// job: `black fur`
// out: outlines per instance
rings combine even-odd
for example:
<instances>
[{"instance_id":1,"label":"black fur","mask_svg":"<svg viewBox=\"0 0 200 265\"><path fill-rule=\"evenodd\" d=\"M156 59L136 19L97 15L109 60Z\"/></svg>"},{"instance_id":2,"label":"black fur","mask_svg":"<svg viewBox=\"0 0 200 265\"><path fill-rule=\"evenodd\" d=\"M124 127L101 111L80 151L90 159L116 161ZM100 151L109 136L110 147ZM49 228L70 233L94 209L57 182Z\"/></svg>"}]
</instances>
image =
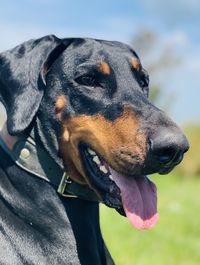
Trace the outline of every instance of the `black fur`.
<instances>
[{"instance_id":1,"label":"black fur","mask_svg":"<svg viewBox=\"0 0 200 265\"><path fill-rule=\"evenodd\" d=\"M0 265L15 265L26 264L45 265L49 264L54 265L91 265L114 264L107 252L101 234L99 224L99 210L98 203L68 198L63 199L59 197L54 188L48 183L22 170L14 164L10 158L0 149L0 210Z\"/></svg>"},{"instance_id":2,"label":"black fur","mask_svg":"<svg viewBox=\"0 0 200 265\"><path fill-rule=\"evenodd\" d=\"M68 100L64 115L70 117L83 114L90 115L101 114L107 119L112 121L121 115L125 105L131 107L141 122L141 130L144 129L148 138L155 134L155 128L172 128L177 131L175 124L161 111L152 105L147 98L148 92L147 73L142 69L139 73L130 66L130 59L134 57L138 58L134 51L128 46L122 43L80 38L60 39L54 36L47 36L40 39L26 42L13 49L0 54L0 97L7 111L7 124L8 130L11 135L25 134L31 131L35 138L36 143L41 145L58 164L63 164L58 154L58 139L60 135L61 125L55 115L55 102L58 95L66 95ZM15 264L54 264L110 265L114 264L106 248L101 235L99 223L99 208L98 203L75 199L61 199L51 185L19 169L1 149L0 151L0 199L0 264L6 265ZM103 61L109 62L110 74L105 76L97 68L97 64Z\"/></svg>"}]
</instances>

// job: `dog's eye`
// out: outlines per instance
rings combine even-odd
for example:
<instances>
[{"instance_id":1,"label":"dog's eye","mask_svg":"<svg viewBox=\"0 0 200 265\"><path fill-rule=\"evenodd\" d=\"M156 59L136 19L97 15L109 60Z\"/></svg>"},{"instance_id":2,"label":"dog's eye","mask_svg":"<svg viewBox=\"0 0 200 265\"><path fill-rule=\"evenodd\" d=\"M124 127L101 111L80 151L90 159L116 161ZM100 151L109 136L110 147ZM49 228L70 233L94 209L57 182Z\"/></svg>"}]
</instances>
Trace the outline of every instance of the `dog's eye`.
<instances>
[{"instance_id":1,"label":"dog's eye","mask_svg":"<svg viewBox=\"0 0 200 265\"><path fill-rule=\"evenodd\" d=\"M143 88L148 86L149 82L148 79L144 78L143 77L140 81L141 88L142 86Z\"/></svg>"},{"instance_id":2,"label":"dog's eye","mask_svg":"<svg viewBox=\"0 0 200 265\"><path fill-rule=\"evenodd\" d=\"M144 69L141 73L141 74L138 81L141 87L144 94L148 97L149 91L149 77L146 71Z\"/></svg>"},{"instance_id":3,"label":"dog's eye","mask_svg":"<svg viewBox=\"0 0 200 265\"><path fill-rule=\"evenodd\" d=\"M77 82L80 84L87 86L94 86L96 85L96 81L95 76L91 75L87 75L79 77L76 79L76 83Z\"/></svg>"},{"instance_id":4,"label":"dog's eye","mask_svg":"<svg viewBox=\"0 0 200 265\"><path fill-rule=\"evenodd\" d=\"M141 74L139 82L142 88L148 87L149 85L149 77L145 72L141 72L143 73Z\"/></svg>"}]
</instances>

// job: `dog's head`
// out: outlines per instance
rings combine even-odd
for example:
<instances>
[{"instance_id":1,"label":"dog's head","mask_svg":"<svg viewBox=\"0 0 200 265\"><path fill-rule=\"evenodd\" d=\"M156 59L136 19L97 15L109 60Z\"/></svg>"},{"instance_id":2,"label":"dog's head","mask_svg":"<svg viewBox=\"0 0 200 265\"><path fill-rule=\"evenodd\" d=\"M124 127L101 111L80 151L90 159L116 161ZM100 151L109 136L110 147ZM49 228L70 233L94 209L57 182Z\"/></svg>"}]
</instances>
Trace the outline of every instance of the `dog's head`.
<instances>
[{"instance_id":1,"label":"dog's head","mask_svg":"<svg viewBox=\"0 0 200 265\"><path fill-rule=\"evenodd\" d=\"M165 175L183 160L183 154L189 149L187 140L178 127L164 113L149 102L148 97L149 78L147 73L143 68L137 54L127 45L117 42L89 39L66 39L60 40L53 36L48 36L39 40L27 42L10 51L1 54L0 61L0 88L2 100L6 107L8 119L7 124L9 132L14 135L22 132L30 126L38 126L41 139L48 150L53 157L60 156L68 174L73 180L79 183L89 185L99 196L104 203L125 213L132 223L138 228L149 228L157 221L158 217L156 210L156 188L145 175L157 172Z\"/></svg>"}]
</instances>

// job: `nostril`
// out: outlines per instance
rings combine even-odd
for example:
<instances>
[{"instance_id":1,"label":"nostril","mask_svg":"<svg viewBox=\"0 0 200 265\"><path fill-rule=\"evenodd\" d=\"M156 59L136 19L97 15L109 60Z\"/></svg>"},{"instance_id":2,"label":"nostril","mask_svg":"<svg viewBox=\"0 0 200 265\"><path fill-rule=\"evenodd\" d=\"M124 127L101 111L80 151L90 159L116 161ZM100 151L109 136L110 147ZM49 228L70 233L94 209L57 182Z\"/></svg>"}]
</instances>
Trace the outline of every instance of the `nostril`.
<instances>
[{"instance_id":1,"label":"nostril","mask_svg":"<svg viewBox=\"0 0 200 265\"><path fill-rule=\"evenodd\" d=\"M189 148L189 144L185 136L179 131L174 129L174 130L175 131L164 128L166 129L160 130L158 130L155 135L149 139L149 154L155 162L157 161L162 166L174 166L180 163L182 160L185 152L187 152Z\"/></svg>"},{"instance_id":2,"label":"nostril","mask_svg":"<svg viewBox=\"0 0 200 265\"><path fill-rule=\"evenodd\" d=\"M178 164L183 160L184 154L185 153L181 153L177 154L177 155L175 159L175 163Z\"/></svg>"},{"instance_id":3,"label":"nostril","mask_svg":"<svg viewBox=\"0 0 200 265\"><path fill-rule=\"evenodd\" d=\"M167 164L171 162L175 158L177 151L172 147L166 147L164 148L159 149L155 150L154 149L154 154L159 162L163 164Z\"/></svg>"}]
</instances>

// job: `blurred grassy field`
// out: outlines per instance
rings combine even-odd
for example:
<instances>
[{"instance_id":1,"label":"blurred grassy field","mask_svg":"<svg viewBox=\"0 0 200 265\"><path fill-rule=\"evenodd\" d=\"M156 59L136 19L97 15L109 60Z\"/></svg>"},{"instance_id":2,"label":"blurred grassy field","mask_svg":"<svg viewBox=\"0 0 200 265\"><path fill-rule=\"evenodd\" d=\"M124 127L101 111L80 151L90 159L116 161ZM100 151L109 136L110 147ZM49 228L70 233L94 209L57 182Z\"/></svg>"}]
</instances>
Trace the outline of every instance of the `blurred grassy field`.
<instances>
[{"instance_id":1,"label":"blurred grassy field","mask_svg":"<svg viewBox=\"0 0 200 265\"><path fill-rule=\"evenodd\" d=\"M103 206L101 208L101 223L104 237L110 251L117 265L200 265L200 179L182 179L169 174L168 176L154 176L152 179L157 183L158 191L158 199L160 218L159 222L152 230L144 231L137 231L131 227L126 218L121 217L116 211Z\"/></svg>"}]
</instances>

